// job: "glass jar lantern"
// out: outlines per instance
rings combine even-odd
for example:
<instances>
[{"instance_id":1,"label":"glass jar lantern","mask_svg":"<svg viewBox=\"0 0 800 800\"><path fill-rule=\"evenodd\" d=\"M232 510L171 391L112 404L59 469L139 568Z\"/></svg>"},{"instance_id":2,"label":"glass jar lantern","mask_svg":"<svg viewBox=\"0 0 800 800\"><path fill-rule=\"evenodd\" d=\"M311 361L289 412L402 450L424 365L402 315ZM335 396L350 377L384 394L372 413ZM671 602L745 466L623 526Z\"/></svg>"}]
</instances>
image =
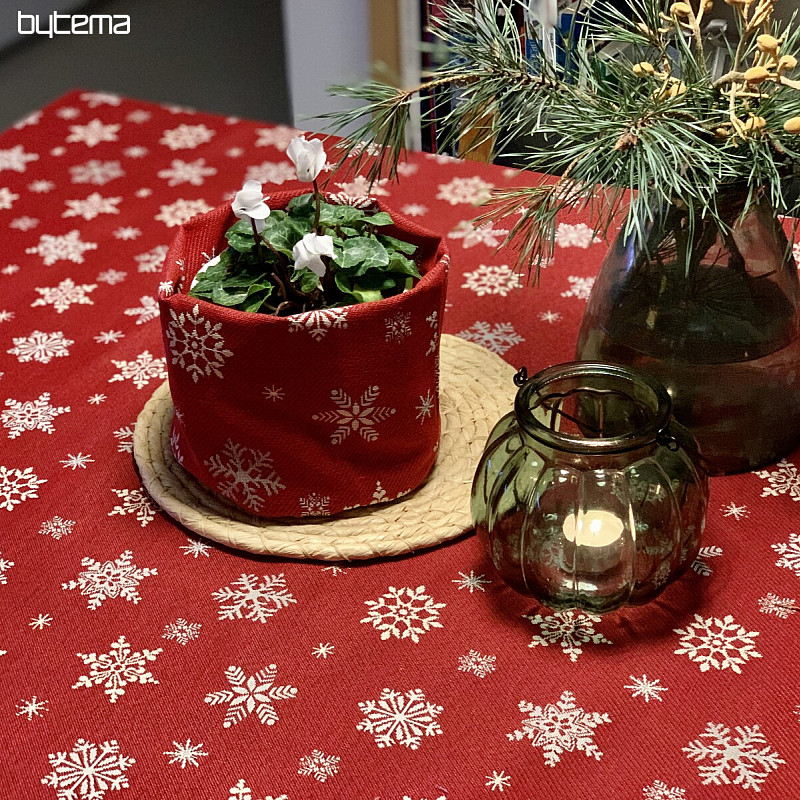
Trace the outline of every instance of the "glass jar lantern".
<instances>
[{"instance_id":1,"label":"glass jar lantern","mask_svg":"<svg viewBox=\"0 0 800 800\"><path fill-rule=\"evenodd\" d=\"M690 434L672 419L670 396L658 380L630 368L596 362L575 362L549 367L526 381L523 369L518 373L515 406L492 430L473 482L471 503L474 523L501 578L512 587L554 609L579 608L600 614L627 604L642 604L654 598L692 563L698 551L704 526L708 495L708 477L700 464L696 444Z\"/></svg>"}]
</instances>

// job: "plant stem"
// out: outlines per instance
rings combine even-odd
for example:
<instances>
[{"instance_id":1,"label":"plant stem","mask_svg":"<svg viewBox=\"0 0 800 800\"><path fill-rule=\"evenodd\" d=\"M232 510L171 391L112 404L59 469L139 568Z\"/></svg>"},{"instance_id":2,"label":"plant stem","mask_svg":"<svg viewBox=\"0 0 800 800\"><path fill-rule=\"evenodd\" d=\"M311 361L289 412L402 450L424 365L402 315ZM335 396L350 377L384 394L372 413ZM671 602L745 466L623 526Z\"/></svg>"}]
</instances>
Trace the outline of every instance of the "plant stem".
<instances>
[{"instance_id":1,"label":"plant stem","mask_svg":"<svg viewBox=\"0 0 800 800\"><path fill-rule=\"evenodd\" d=\"M261 243L262 240L257 228L255 219L251 217L250 220L256 246L258 257L261 262L264 263L263 250L262 252Z\"/></svg>"},{"instance_id":2,"label":"plant stem","mask_svg":"<svg viewBox=\"0 0 800 800\"><path fill-rule=\"evenodd\" d=\"M322 197L316 178L312 182L314 191L315 207L313 226L314 232L319 235L321 232L319 224L321 209L321 203Z\"/></svg>"}]
</instances>

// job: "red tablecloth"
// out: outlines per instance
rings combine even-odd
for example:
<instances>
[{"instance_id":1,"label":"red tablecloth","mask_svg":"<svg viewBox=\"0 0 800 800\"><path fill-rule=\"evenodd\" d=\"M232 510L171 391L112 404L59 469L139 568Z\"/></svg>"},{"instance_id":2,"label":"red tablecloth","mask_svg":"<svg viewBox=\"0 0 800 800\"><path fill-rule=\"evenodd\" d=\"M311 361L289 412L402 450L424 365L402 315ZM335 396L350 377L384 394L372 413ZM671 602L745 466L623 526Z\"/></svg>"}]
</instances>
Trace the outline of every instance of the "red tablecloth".
<instances>
[{"instance_id":1,"label":"red tablecloth","mask_svg":"<svg viewBox=\"0 0 800 800\"><path fill-rule=\"evenodd\" d=\"M233 800L328 798L403 800L480 797L663 800L746 797L789 798L800 796L800 687L796 667L800 630L800 453L761 472L713 480L704 548L693 569L652 605L599 618L575 612L552 613L500 584L475 536L405 558L335 565L250 557L187 534L144 497L130 453L133 421L165 374L155 300L160 263L179 222L222 201L248 177L288 187L294 172L284 153L293 130L87 92L75 91L0 136L0 576L0 784L2 797ZM555 262L545 270L540 288L520 287L509 257L493 249L504 232L467 225L486 190L521 180L515 171L412 154L399 184L375 187L395 207L449 237L453 267L444 330L479 343L530 371L570 358L589 287L605 250L578 216L559 223ZM353 194L364 190L358 182L329 188Z\"/></svg>"}]
</instances>

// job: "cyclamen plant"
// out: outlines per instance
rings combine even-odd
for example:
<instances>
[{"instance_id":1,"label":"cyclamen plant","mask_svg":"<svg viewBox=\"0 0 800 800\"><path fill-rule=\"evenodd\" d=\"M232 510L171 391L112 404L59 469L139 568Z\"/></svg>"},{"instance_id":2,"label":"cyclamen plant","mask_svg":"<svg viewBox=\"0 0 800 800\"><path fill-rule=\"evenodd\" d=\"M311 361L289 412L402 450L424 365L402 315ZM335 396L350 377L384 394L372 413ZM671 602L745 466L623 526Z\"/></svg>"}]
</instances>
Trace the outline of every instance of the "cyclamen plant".
<instances>
[{"instance_id":1,"label":"cyclamen plant","mask_svg":"<svg viewBox=\"0 0 800 800\"><path fill-rule=\"evenodd\" d=\"M312 184L313 192L291 199L285 210L269 209L259 181L248 180L234 198L231 207L238 220L227 232L228 248L205 263L195 277L188 294L237 310L285 316L316 309L337 307L378 300L398 294L412 287L415 280L421 277L413 257L417 247L380 231L394 222L388 212L327 203L317 180L328 160L320 139L307 140L301 136L292 140L286 154L295 166L298 180Z\"/></svg>"}]
</instances>

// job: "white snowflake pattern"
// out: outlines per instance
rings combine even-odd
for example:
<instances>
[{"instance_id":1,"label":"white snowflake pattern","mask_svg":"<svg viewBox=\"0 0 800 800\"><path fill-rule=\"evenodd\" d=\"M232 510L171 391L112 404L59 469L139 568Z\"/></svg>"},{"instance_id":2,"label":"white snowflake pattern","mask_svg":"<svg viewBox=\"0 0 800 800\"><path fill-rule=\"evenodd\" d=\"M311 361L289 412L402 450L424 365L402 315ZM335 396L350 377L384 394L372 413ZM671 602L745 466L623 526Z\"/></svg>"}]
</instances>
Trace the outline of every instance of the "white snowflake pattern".
<instances>
[{"instance_id":1,"label":"white snowflake pattern","mask_svg":"<svg viewBox=\"0 0 800 800\"><path fill-rule=\"evenodd\" d=\"M458 584L458 590L467 589L471 595L476 590L483 592L485 591L482 585L491 583L490 579L486 579L484 574L475 575L473 570L470 570L469 575L463 572L459 572L460 578L451 580L451 582Z\"/></svg>"},{"instance_id":2,"label":"white snowflake pattern","mask_svg":"<svg viewBox=\"0 0 800 800\"><path fill-rule=\"evenodd\" d=\"M62 584L62 589L69 590L80 589L80 594L88 598L88 610L95 610L107 599L121 598L134 604L140 603L139 584L144 578L157 575L157 568L140 568L132 562L133 552L126 549L116 560L101 562L86 556L81 560L81 564L85 569L79 573L77 579Z\"/></svg>"},{"instance_id":3,"label":"white snowflake pattern","mask_svg":"<svg viewBox=\"0 0 800 800\"><path fill-rule=\"evenodd\" d=\"M180 618L174 622L166 624L161 638L175 641L179 644L184 646L190 642L198 638L202 624L200 623L189 623L186 619Z\"/></svg>"},{"instance_id":4,"label":"white snowflake pattern","mask_svg":"<svg viewBox=\"0 0 800 800\"><path fill-rule=\"evenodd\" d=\"M80 239L80 232L76 229L62 235L54 235L44 234L40 236L39 245L25 249L27 254L37 254L42 257L44 265L49 266L59 261L71 261L79 264L84 263L83 253L89 250L95 250L99 246L95 242L85 242Z\"/></svg>"},{"instance_id":5,"label":"white snowflake pattern","mask_svg":"<svg viewBox=\"0 0 800 800\"><path fill-rule=\"evenodd\" d=\"M19 362L23 363L34 361L44 364L49 363L53 358L69 356L69 347L74 344L74 340L67 339L61 331L49 333L36 330L27 337L16 337L12 339L14 346L6 352L17 357Z\"/></svg>"},{"instance_id":6,"label":"white snowflake pattern","mask_svg":"<svg viewBox=\"0 0 800 800\"><path fill-rule=\"evenodd\" d=\"M85 125L70 125L70 133L66 140L67 143L83 143L90 148L104 142L116 142L118 139L117 134L122 124L104 124L100 119L94 119Z\"/></svg>"},{"instance_id":7,"label":"white snowflake pattern","mask_svg":"<svg viewBox=\"0 0 800 800\"><path fill-rule=\"evenodd\" d=\"M94 192L84 199L66 200L65 203L68 207L66 211L62 213L62 217L66 218L79 216L88 221L93 219L102 214L119 214L120 212L118 205L122 201L122 197L102 197L98 192Z\"/></svg>"},{"instance_id":8,"label":"white snowflake pattern","mask_svg":"<svg viewBox=\"0 0 800 800\"><path fill-rule=\"evenodd\" d=\"M0 323L7 322L13 320L15 316L15 312L7 310L0 310Z\"/></svg>"},{"instance_id":9,"label":"white snowflake pattern","mask_svg":"<svg viewBox=\"0 0 800 800\"><path fill-rule=\"evenodd\" d=\"M163 131L162 137L158 142L173 151L181 149L194 149L200 145L209 142L215 134L215 131L209 129L203 124L193 125L181 124L177 128Z\"/></svg>"},{"instance_id":10,"label":"white snowflake pattern","mask_svg":"<svg viewBox=\"0 0 800 800\"><path fill-rule=\"evenodd\" d=\"M284 162L270 162L266 161L259 165L253 165L248 167L243 180L254 180L264 184L269 184L280 185L287 181L291 181L296 179L296 171L292 164Z\"/></svg>"},{"instance_id":11,"label":"white snowflake pattern","mask_svg":"<svg viewBox=\"0 0 800 800\"><path fill-rule=\"evenodd\" d=\"M114 431L113 434L117 441L117 450L120 452L133 452L133 447L134 427L135 423L131 423L131 424Z\"/></svg>"},{"instance_id":12,"label":"white snowflake pattern","mask_svg":"<svg viewBox=\"0 0 800 800\"><path fill-rule=\"evenodd\" d=\"M68 453L66 459L59 461L65 469L70 468L74 471L78 469L86 469L88 464L96 461L88 454L84 454L80 451L75 455Z\"/></svg>"},{"instance_id":13,"label":"white snowflake pattern","mask_svg":"<svg viewBox=\"0 0 800 800\"><path fill-rule=\"evenodd\" d=\"M668 787L667 784L659 780L655 780L651 786L642 788L643 796L643 800L685 800L685 790L678 787Z\"/></svg>"},{"instance_id":14,"label":"white snowflake pattern","mask_svg":"<svg viewBox=\"0 0 800 800\"><path fill-rule=\"evenodd\" d=\"M212 594L213 598L221 605L217 615L220 620L247 619L263 624L282 609L298 602L286 587L286 581L283 573L276 575L266 575L260 580L258 575L242 573L240 577L230 585L222 588Z\"/></svg>"},{"instance_id":15,"label":"white snowflake pattern","mask_svg":"<svg viewBox=\"0 0 800 800\"><path fill-rule=\"evenodd\" d=\"M401 208L402 213L410 217L416 217L425 216L428 212L428 207L422 204L416 203L403 205Z\"/></svg>"},{"instance_id":16,"label":"white snowflake pattern","mask_svg":"<svg viewBox=\"0 0 800 800\"><path fill-rule=\"evenodd\" d=\"M674 654L686 654L689 660L700 664L700 671L705 672L712 668L719 670L730 669L737 674L741 673L741 665L754 658L763 657L755 648L754 638L760 633L746 631L744 627L736 623L731 615L727 615L721 619L714 617L704 618L698 614L694 614L695 622L691 623L684 629L674 629L675 633L679 634L681 647L675 650Z\"/></svg>"},{"instance_id":17,"label":"white snowflake pattern","mask_svg":"<svg viewBox=\"0 0 800 800\"><path fill-rule=\"evenodd\" d=\"M698 770L703 785L735 784L759 792L770 773L778 769L780 765L786 763L768 744L758 725L735 727L735 733L721 723L708 722L705 730L699 737L682 748L688 758L699 764Z\"/></svg>"},{"instance_id":18,"label":"white snowflake pattern","mask_svg":"<svg viewBox=\"0 0 800 800\"><path fill-rule=\"evenodd\" d=\"M534 625L540 625L541 633L534 635L528 647L545 646L559 643L564 654L574 663L583 652L583 646L590 643L595 644L613 644L600 632L595 631L594 624L601 621L599 616L579 611L566 610L556 612L550 615L522 615Z\"/></svg>"},{"instance_id":19,"label":"white snowflake pattern","mask_svg":"<svg viewBox=\"0 0 800 800\"><path fill-rule=\"evenodd\" d=\"M232 501L237 502L256 512L260 510L264 501L262 494L271 497L285 487L274 468L269 452L263 452L234 442L229 437L220 453L203 462L212 475L220 479L217 490Z\"/></svg>"},{"instance_id":20,"label":"white snowflake pattern","mask_svg":"<svg viewBox=\"0 0 800 800\"><path fill-rule=\"evenodd\" d=\"M317 493L311 493L305 497L300 498L299 503L301 510L301 516L326 516L330 514L329 507L330 497L321 495Z\"/></svg>"},{"instance_id":21,"label":"white snowflake pattern","mask_svg":"<svg viewBox=\"0 0 800 800\"><path fill-rule=\"evenodd\" d=\"M590 277L568 276L567 280L570 284L570 288L560 293L562 297L575 297L584 300L588 300L595 282L595 277Z\"/></svg>"},{"instance_id":22,"label":"white snowflake pattern","mask_svg":"<svg viewBox=\"0 0 800 800\"><path fill-rule=\"evenodd\" d=\"M133 316L138 317L136 321L137 325L159 318L159 307L156 299L148 295L139 297L140 306L125 309L123 313L127 316Z\"/></svg>"},{"instance_id":23,"label":"white snowflake pattern","mask_svg":"<svg viewBox=\"0 0 800 800\"><path fill-rule=\"evenodd\" d=\"M468 654L459 657L459 665L458 670L464 672L470 672L474 674L479 678L483 678L495 671L496 667L496 656L492 655L484 655L476 650L470 650Z\"/></svg>"},{"instance_id":24,"label":"white snowflake pattern","mask_svg":"<svg viewBox=\"0 0 800 800\"><path fill-rule=\"evenodd\" d=\"M131 379L136 388L140 389L149 384L150 380L155 379L164 380L167 376L165 358L154 358L149 351L145 350L132 361L112 359L112 363L119 371L107 382L115 382Z\"/></svg>"},{"instance_id":25,"label":"white snowflake pattern","mask_svg":"<svg viewBox=\"0 0 800 800\"><path fill-rule=\"evenodd\" d=\"M70 412L70 407L57 407L50 404L50 393L44 392L34 401L19 401L7 398L4 404L8 407L0 413L2 424L8 431L8 438L13 439L19 437L23 432L38 430L51 435L55 431L53 420L58 416Z\"/></svg>"},{"instance_id":26,"label":"white snowflake pattern","mask_svg":"<svg viewBox=\"0 0 800 800\"><path fill-rule=\"evenodd\" d=\"M265 386L262 391L262 394L266 399L275 402L285 399L285 391L282 387L278 387L273 384L272 386L268 387Z\"/></svg>"},{"instance_id":27,"label":"white snowflake pattern","mask_svg":"<svg viewBox=\"0 0 800 800\"><path fill-rule=\"evenodd\" d=\"M141 146L131 146L123 150L123 154L127 157L132 159L143 158L149 154L148 148Z\"/></svg>"},{"instance_id":28,"label":"white snowflake pattern","mask_svg":"<svg viewBox=\"0 0 800 800\"><path fill-rule=\"evenodd\" d=\"M204 157L194 161L186 162L180 159L174 159L169 168L161 170L157 173L160 178L167 180L169 186L176 186L184 183L188 183L192 185L199 186L203 184L206 177L214 175L218 172L215 167L207 166Z\"/></svg>"},{"instance_id":29,"label":"white snowflake pattern","mask_svg":"<svg viewBox=\"0 0 800 800\"><path fill-rule=\"evenodd\" d=\"M112 286L124 281L127 276L127 272L118 270L111 268L112 269L103 270L98 274L96 279L98 283L102 282Z\"/></svg>"},{"instance_id":30,"label":"white snowflake pattern","mask_svg":"<svg viewBox=\"0 0 800 800\"><path fill-rule=\"evenodd\" d=\"M800 610L797 605L797 601L793 598L782 598L771 592L759 599L758 602L760 612L766 614L773 614L779 618L785 619Z\"/></svg>"},{"instance_id":31,"label":"white snowflake pattern","mask_svg":"<svg viewBox=\"0 0 800 800\"><path fill-rule=\"evenodd\" d=\"M298 775L311 776L320 782L324 782L329 778L337 774L339 770L340 757L331 755L327 755L322 751L315 749L310 755L302 756L300 760L298 771Z\"/></svg>"},{"instance_id":32,"label":"white snowflake pattern","mask_svg":"<svg viewBox=\"0 0 800 800\"><path fill-rule=\"evenodd\" d=\"M601 238L595 235L590 227L584 223L571 224L562 222L557 225L555 236L555 245L562 247L576 247L586 249L592 244L602 242Z\"/></svg>"},{"instance_id":33,"label":"white snowflake pattern","mask_svg":"<svg viewBox=\"0 0 800 800\"><path fill-rule=\"evenodd\" d=\"M337 182L340 192L332 196L333 202L360 207L367 206L372 197L385 196L390 195L387 189L388 179L383 178L371 183L364 175L360 175L348 182Z\"/></svg>"},{"instance_id":34,"label":"white snowflake pattern","mask_svg":"<svg viewBox=\"0 0 800 800\"><path fill-rule=\"evenodd\" d=\"M110 651L106 653L76 653L85 665L90 667L89 674L80 676L72 688L90 688L102 685L110 703L115 703L126 693L125 686L129 684L158 684L159 682L146 668L146 662L153 662L163 650L159 648L152 650L132 651L131 646L123 635L110 645Z\"/></svg>"},{"instance_id":35,"label":"white snowflake pattern","mask_svg":"<svg viewBox=\"0 0 800 800\"><path fill-rule=\"evenodd\" d=\"M367 442L374 442L379 436L379 431L375 429L377 424L384 421L397 412L395 408L375 405L380 393L379 386L371 386L366 389L357 401L353 401L350 395L342 389L332 389L330 396L337 409L312 415L312 420L326 422L336 426L330 437L332 445L339 445L348 438L350 434L356 432Z\"/></svg>"},{"instance_id":36,"label":"white snowflake pattern","mask_svg":"<svg viewBox=\"0 0 800 800\"><path fill-rule=\"evenodd\" d=\"M199 767L199 758L208 756L208 752L203 750L203 743L192 744L190 738L187 738L186 742L182 743L173 740L174 750L170 751L164 751L162 754L169 757L169 764L177 763L182 770L189 766Z\"/></svg>"},{"instance_id":37,"label":"white snowflake pattern","mask_svg":"<svg viewBox=\"0 0 800 800\"><path fill-rule=\"evenodd\" d=\"M41 613L36 617L31 619L28 624L33 630L42 630L46 627L50 627L53 621L52 615L43 613Z\"/></svg>"},{"instance_id":38,"label":"white snowflake pattern","mask_svg":"<svg viewBox=\"0 0 800 800\"><path fill-rule=\"evenodd\" d=\"M220 332L223 323L211 323L199 313L199 304L196 304L190 313L184 311L177 314L170 308L171 319L165 331L172 364L176 364L186 370L196 384L201 377L213 375L219 378L224 378L221 369L225 364L225 359L233 356L233 352L225 348L225 341Z\"/></svg>"},{"instance_id":39,"label":"white snowflake pattern","mask_svg":"<svg viewBox=\"0 0 800 800\"><path fill-rule=\"evenodd\" d=\"M94 405L98 405L107 400L107 395L100 393L96 393L88 398L87 401L90 404Z\"/></svg>"},{"instance_id":40,"label":"white snowflake pattern","mask_svg":"<svg viewBox=\"0 0 800 800\"><path fill-rule=\"evenodd\" d=\"M163 222L168 227L174 227L184 224L197 215L210 211L213 208L202 199L188 200L180 198L170 204L161 205L159 213L153 218Z\"/></svg>"},{"instance_id":41,"label":"white snowflake pattern","mask_svg":"<svg viewBox=\"0 0 800 800\"><path fill-rule=\"evenodd\" d=\"M495 770L491 775L484 776L486 781L485 786L492 791L498 790L502 793L505 789L510 787L511 781L511 776L507 774L502 770L499 772Z\"/></svg>"},{"instance_id":42,"label":"white snowflake pattern","mask_svg":"<svg viewBox=\"0 0 800 800\"><path fill-rule=\"evenodd\" d=\"M306 312L289 317L290 321L289 332L307 331L313 340L319 341L331 330L347 328L347 309L337 308L333 309L325 309Z\"/></svg>"},{"instance_id":43,"label":"white snowflake pattern","mask_svg":"<svg viewBox=\"0 0 800 800\"><path fill-rule=\"evenodd\" d=\"M47 193L57 186L54 182L44 179L39 179L31 182L27 187L29 192L36 193Z\"/></svg>"},{"instance_id":44,"label":"white snowflake pattern","mask_svg":"<svg viewBox=\"0 0 800 800\"><path fill-rule=\"evenodd\" d=\"M434 409L436 399L431 390L429 389L425 395L419 395L419 403L415 408L417 413L415 418L419 420L421 424L424 424L425 420L432 418L432 413Z\"/></svg>"},{"instance_id":45,"label":"white snowflake pattern","mask_svg":"<svg viewBox=\"0 0 800 800\"><path fill-rule=\"evenodd\" d=\"M21 145L17 145L9 150L0 150L0 173L4 170L10 170L22 173L26 171L28 162L39 160L39 155L35 153L26 153Z\"/></svg>"},{"instance_id":46,"label":"white snowflake pattern","mask_svg":"<svg viewBox=\"0 0 800 800\"><path fill-rule=\"evenodd\" d=\"M79 98L86 103L89 108L95 108L101 105L108 105L116 107L121 104L121 97L117 94L105 92L82 92Z\"/></svg>"},{"instance_id":47,"label":"white snowflake pattern","mask_svg":"<svg viewBox=\"0 0 800 800\"><path fill-rule=\"evenodd\" d=\"M368 615L359 622L371 624L374 629L381 631L381 639L386 640L393 636L398 639L409 639L418 644L420 636L432 629L444 627L439 621L440 609L445 607L446 603L435 603L432 597L426 594L424 584L414 588L389 586L388 591L376 600L363 601L369 608Z\"/></svg>"},{"instance_id":48,"label":"white snowflake pattern","mask_svg":"<svg viewBox=\"0 0 800 800\"><path fill-rule=\"evenodd\" d=\"M285 151L292 139L299 136L304 132L292 127L284 125L279 125L269 128L256 129L257 138L254 147L273 147L281 151Z\"/></svg>"},{"instance_id":49,"label":"white snowflake pattern","mask_svg":"<svg viewBox=\"0 0 800 800\"><path fill-rule=\"evenodd\" d=\"M122 331L109 330L107 331L102 331L93 337L97 343L106 345L109 344L116 343L126 336Z\"/></svg>"},{"instance_id":50,"label":"white snowflake pattern","mask_svg":"<svg viewBox=\"0 0 800 800\"><path fill-rule=\"evenodd\" d=\"M158 508L148 496L143 489L111 489L122 501L122 505L114 506L113 510L108 512L108 516L117 515L134 515L143 528L153 519Z\"/></svg>"},{"instance_id":51,"label":"white snowflake pattern","mask_svg":"<svg viewBox=\"0 0 800 800\"><path fill-rule=\"evenodd\" d=\"M34 716L38 717L43 715L43 713L49 711L48 707L49 700L40 700L35 695L29 700L21 700L16 706L16 716L25 716L29 722Z\"/></svg>"},{"instance_id":52,"label":"white snowflake pattern","mask_svg":"<svg viewBox=\"0 0 800 800\"><path fill-rule=\"evenodd\" d=\"M117 791L129 787L129 782L126 772L135 762L135 758L121 755L117 740L107 740L98 745L83 739L77 739L71 751L60 751L48 754L48 759L53 770L41 779L41 783L57 789L57 797L61 800L104 800L107 791Z\"/></svg>"},{"instance_id":53,"label":"white snowflake pattern","mask_svg":"<svg viewBox=\"0 0 800 800\"><path fill-rule=\"evenodd\" d=\"M396 743L414 750L418 749L423 737L441 735L443 731L436 719L443 712L443 707L429 702L421 689L412 689L406 692L383 688L379 700L369 700L359 703L359 708L365 718L356 725L357 729L371 734L379 748L388 748Z\"/></svg>"},{"instance_id":54,"label":"white snowflake pattern","mask_svg":"<svg viewBox=\"0 0 800 800\"><path fill-rule=\"evenodd\" d=\"M762 488L761 497L786 495L795 501L800 502L800 473L795 465L784 459L776 464L776 471L762 470L755 473L759 478L766 479L769 485Z\"/></svg>"},{"instance_id":55,"label":"white snowflake pattern","mask_svg":"<svg viewBox=\"0 0 800 800\"><path fill-rule=\"evenodd\" d=\"M38 489L48 479L41 479L33 472L33 467L27 467L22 470L15 468L0 465L0 508L4 508L9 511L13 511L14 506L30 499L38 499Z\"/></svg>"},{"instance_id":56,"label":"white snowflake pattern","mask_svg":"<svg viewBox=\"0 0 800 800\"><path fill-rule=\"evenodd\" d=\"M320 643L318 646L312 649L312 654L318 659L320 658L325 659L334 652L335 646L331 643Z\"/></svg>"},{"instance_id":57,"label":"white snowflake pattern","mask_svg":"<svg viewBox=\"0 0 800 800\"><path fill-rule=\"evenodd\" d=\"M20 269L19 265L13 264L9 264L1 269L0 268L0 273L7 275L11 275L17 273Z\"/></svg>"},{"instance_id":58,"label":"white snowflake pattern","mask_svg":"<svg viewBox=\"0 0 800 800\"><path fill-rule=\"evenodd\" d=\"M134 259L138 264L138 271L141 273L156 273L162 268L164 260L169 248L165 245L158 245L149 251L135 256Z\"/></svg>"},{"instance_id":59,"label":"white snowflake pattern","mask_svg":"<svg viewBox=\"0 0 800 800\"><path fill-rule=\"evenodd\" d=\"M651 699L662 702L660 693L668 690L668 687L660 686L660 679L648 679L647 675L643 674L640 678L630 675L629 677L633 684L623 686L631 691L631 697L634 698L641 696L647 704Z\"/></svg>"},{"instance_id":60,"label":"white snowflake pattern","mask_svg":"<svg viewBox=\"0 0 800 800\"><path fill-rule=\"evenodd\" d=\"M447 234L448 238L455 239L463 239L462 244L465 249L473 247L480 244L490 247L496 248L500 246L503 240L510 231L503 229L496 229L491 222L476 227L471 221L461 221L454 229Z\"/></svg>"},{"instance_id":61,"label":"white snowflake pattern","mask_svg":"<svg viewBox=\"0 0 800 800\"><path fill-rule=\"evenodd\" d=\"M40 220L29 216L22 216L12 220L9 224L9 228L25 231L30 230L38 226Z\"/></svg>"},{"instance_id":62,"label":"white snowflake pattern","mask_svg":"<svg viewBox=\"0 0 800 800\"><path fill-rule=\"evenodd\" d=\"M81 305L94 304L88 294L97 288L97 284L75 284L72 279L66 278L56 287L34 287L41 296L31 304L31 307L53 305L55 311L60 314L69 309L71 305L76 304Z\"/></svg>"},{"instance_id":63,"label":"white snowflake pattern","mask_svg":"<svg viewBox=\"0 0 800 800\"><path fill-rule=\"evenodd\" d=\"M95 159L91 159L84 164L74 165L69 168L72 183L79 184L89 184L101 186L126 174L120 165L120 161L102 161Z\"/></svg>"},{"instance_id":64,"label":"white snowflake pattern","mask_svg":"<svg viewBox=\"0 0 800 800\"><path fill-rule=\"evenodd\" d=\"M412 333L410 322L411 316L410 312L400 312L388 318L384 319L385 333L385 340L399 344Z\"/></svg>"},{"instance_id":65,"label":"white snowflake pattern","mask_svg":"<svg viewBox=\"0 0 800 800\"><path fill-rule=\"evenodd\" d=\"M476 270L464 273L465 283L460 287L474 291L480 297L488 295L498 295L505 297L511 291L522 287L522 276L507 265L488 265L480 264Z\"/></svg>"},{"instance_id":66,"label":"white snowflake pattern","mask_svg":"<svg viewBox=\"0 0 800 800\"><path fill-rule=\"evenodd\" d=\"M19 199L19 195L12 192L6 187L0 187L0 210L6 210L11 209L14 201Z\"/></svg>"},{"instance_id":67,"label":"white snowflake pattern","mask_svg":"<svg viewBox=\"0 0 800 800\"><path fill-rule=\"evenodd\" d=\"M330 572L335 577L341 574L347 574L349 570L346 568L336 565L331 565L322 568L322 571L326 571Z\"/></svg>"},{"instance_id":68,"label":"white snowflake pattern","mask_svg":"<svg viewBox=\"0 0 800 800\"><path fill-rule=\"evenodd\" d=\"M455 176L449 183L441 184L437 187L436 199L446 201L451 205L464 204L479 205L487 201L490 197L494 184L475 176L463 178Z\"/></svg>"},{"instance_id":69,"label":"white snowflake pattern","mask_svg":"<svg viewBox=\"0 0 800 800\"><path fill-rule=\"evenodd\" d=\"M706 546L700 548L697 556L691 566L694 571L698 574L705 577L711 575L713 571L712 567L707 563L705 559L719 557L723 555L723 551L721 547L717 546Z\"/></svg>"},{"instance_id":70,"label":"white snowflake pattern","mask_svg":"<svg viewBox=\"0 0 800 800\"><path fill-rule=\"evenodd\" d=\"M39 110L28 114L13 124L13 129L19 130L29 126L37 125L43 116L43 111Z\"/></svg>"},{"instance_id":71,"label":"white snowflake pattern","mask_svg":"<svg viewBox=\"0 0 800 800\"><path fill-rule=\"evenodd\" d=\"M7 559L0 559L0 584L4 585L7 584L7 578L6 573L10 568L14 566L14 562Z\"/></svg>"},{"instance_id":72,"label":"white snowflake pattern","mask_svg":"<svg viewBox=\"0 0 800 800\"><path fill-rule=\"evenodd\" d=\"M78 117L81 113L80 109L74 107L68 106L57 109L55 113L59 118L64 119L73 119Z\"/></svg>"},{"instance_id":73,"label":"white snowflake pattern","mask_svg":"<svg viewBox=\"0 0 800 800\"><path fill-rule=\"evenodd\" d=\"M45 535L50 536L54 539L58 540L72 532L75 525L76 521L63 518L57 515L42 523L38 533Z\"/></svg>"},{"instance_id":74,"label":"white snowflake pattern","mask_svg":"<svg viewBox=\"0 0 800 800\"><path fill-rule=\"evenodd\" d=\"M506 735L510 741L519 741L525 738L531 739L532 747L542 747L545 763L551 767L555 767L564 752L583 751L587 757L593 757L598 761L603 754L594 741L595 729L602 724L610 723L611 719L607 713L589 712L576 705L573 693L565 690L556 704L548 704L544 707L522 700L518 705L520 711L529 717L522 719L522 727Z\"/></svg>"},{"instance_id":75,"label":"white snowflake pattern","mask_svg":"<svg viewBox=\"0 0 800 800\"><path fill-rule=\"evenodd\" d=\"M131 226L121 226L113 231L113 237L121 241L132 241L142 235L141 229Z\"/></svg>"},{"instance_id":76,"label":"white snowflake pattern","mask_svg":"<svg viewBox=\"0 0 800 800\"><path fill-rule=\"evenodd\" d=\"M205 702L214 705L225 703L229 704L223 724L225 729L242 721L254 711L261 724L272 726L280 719L272 701L293 699L297 696L298 689L290 685L275 686L278 666L274 663L248 677L241 667L233 665L228 667L224 673L231 689L208 693L204 698Z\"/></svg>"},{"instance_id":77,"label":"white snowflake pattern","mask_svg":"<svg viewBox=\"0 0 800 800\"><path fill-rule=\"evenodd\" d=\"M478 344L497 354L502 355L515 345L525 341L514 329L512 324L508 322L494 323L477 321L469 328L456 334L461 338Z\"/></svg>"},{"instance_id":78,"label":"white snowflake pattern","mask_svg":"<svg viewBox=\"0 0 800 800\"><path fill-rule=\"evenodd\" d=\"M749 511L746 505L738 505L734 502L730 502L727 506L723 507L723 516L727 517L731 517L738 521L749 516Z\"/></svg>"},{"instance_id":79,"label":"white snowflake pattern","mask_svg":"<svg viewBox=\"0 0 800 800\"><path fill-rule=\"evenodd\" d=\"M790 569L794 571L798 578L800 578L800 534L792 533L788 535L789 541L785 543L778 543L771 545L772 549L781 556L775 563L777 567Z\"/></svg>"},{"instance_id":80,"label":"white snowflake pattern","mask_svg":"<svg viewBox=\"0 0 800 800\"><path fill-rule=\"evenodd\" d=\"M188 545L180 546L179 549L184 551L184 555L192 555L196 560L199 556L210 557L210 545L198 539L188 539L187 537Z\"/></svg>"}]
</instances>

